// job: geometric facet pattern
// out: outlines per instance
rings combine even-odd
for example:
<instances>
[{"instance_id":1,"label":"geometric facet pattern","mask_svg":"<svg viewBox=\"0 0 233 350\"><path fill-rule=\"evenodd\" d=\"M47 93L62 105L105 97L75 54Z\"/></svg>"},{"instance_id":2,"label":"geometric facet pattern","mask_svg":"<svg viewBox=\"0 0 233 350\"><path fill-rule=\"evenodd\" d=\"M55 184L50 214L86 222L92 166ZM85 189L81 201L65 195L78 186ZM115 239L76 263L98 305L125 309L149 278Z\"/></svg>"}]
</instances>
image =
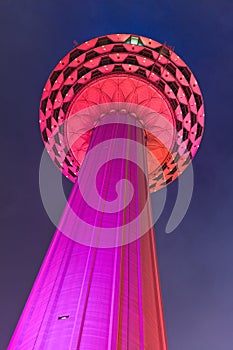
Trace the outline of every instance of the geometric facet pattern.
<instances>
[{"instance_id":1,"label":"geometric facet pattern","mask_svg":"<svg viewBox=\"0 0 233 350\"><path fill-rule=\"evenodd\" d=\"M149 173L149 183L151 191L155 191L173 181L188 165L194 156L199 146L203 132L204 122L204 110L203 101L200 89L196 80L192 73L180 57L176 55L170 47L145 37L126 34L113 34L88 41L76 47L59 62L51 74L44 88L40 106L40 126L43 139L46 147L55 164L60 168L64 175L74 182L85 154L85 148L79 155L75 154L69 146L64 123L68 118L75 103L93 84L100 85L111 78L114 81L127 79L135 86L136 80L140 86L149 86L151 91L153 90L155 95L160 95L167 105L170 111L170 116L176 132L172 146L163 158L161 165L162 173L153 168ZM152 149L156 141L151 139L151 135L146 134L148 147ZM121 96L116 87L115 96ZM99 94L103 100L103 92ZM114 103L118 99L114 97Z\"/></svg>"}]
</instances>

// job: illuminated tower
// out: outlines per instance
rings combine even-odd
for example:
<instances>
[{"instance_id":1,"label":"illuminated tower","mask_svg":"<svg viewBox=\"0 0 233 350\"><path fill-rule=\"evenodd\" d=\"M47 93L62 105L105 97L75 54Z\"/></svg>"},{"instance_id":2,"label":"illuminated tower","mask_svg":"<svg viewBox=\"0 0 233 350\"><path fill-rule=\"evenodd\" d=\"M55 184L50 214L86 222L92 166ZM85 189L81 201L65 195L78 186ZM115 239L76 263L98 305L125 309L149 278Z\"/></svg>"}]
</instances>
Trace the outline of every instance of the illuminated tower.
<instances>
[{"instance_id":1,"label":"illuminated tower","mask_svg":"<svg viewBox=\"0 0 233 350\"><path fill-rule=\"evenodd\" d=\"M50 76L44 88L40 109L40 128L45 145L52 159L66 177L75 183L61 220L7 350L36 350L43 349L70 350L120 349L138 350L167 349L165 329L149 193L156 191L173 181L188 165L195 154L200 143L204 122L203 100L196 80L184 62L167 46L147 38L128 34L116 34L90 40L76 47L60 61Z\"/></svg>"}]
</instances>

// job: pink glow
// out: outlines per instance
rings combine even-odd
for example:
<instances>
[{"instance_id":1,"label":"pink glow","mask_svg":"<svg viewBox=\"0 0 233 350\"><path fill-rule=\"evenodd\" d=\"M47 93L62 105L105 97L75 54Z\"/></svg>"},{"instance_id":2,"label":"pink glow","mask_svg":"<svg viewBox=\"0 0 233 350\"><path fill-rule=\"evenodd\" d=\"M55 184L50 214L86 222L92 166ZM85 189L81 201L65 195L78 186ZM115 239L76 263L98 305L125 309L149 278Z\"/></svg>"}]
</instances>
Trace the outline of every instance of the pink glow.
<instances>
[{"instance_id":1,"label":"pink glow","mask_svg":"<svg viewBox=\"0 0 233 350\"><path fill-rule=\"evenodd\" d=\"M164 117L174 129L171 146L161 138L161 134L150 132L147 142L148 149L160 162L164 172L159 172L153 167L154 163L152 158L148 156L149 183L150 191L154 192L175 180L186 168L197 152L202 137L204 125L204 107L200 88L194 76L183 60L173 52L172 48L146 37L128 34L114 34L90 40L76 47L63 58L54 69L45 86L42 97L40 112L40 128L45 145L52 159L66 177L75 182L79 169L88 147L93 127L95 127L96 117L100 118L101 114L95 113L94 119L89 121L91 126L87 133L76 139L72 147L74 154L67 154L66 149L70 147L71 135L62 132L66 120L76 112L93 105L104 110L104 104L118 102L147 107L152 111L158 113ZM77 122L86 124L83 118L79 118L75 123L75 129L77 132ZM155 117L150 125L156 127L158 123ZM169 129L167 124L165 130Z\"/></svg>"}]
</instances>

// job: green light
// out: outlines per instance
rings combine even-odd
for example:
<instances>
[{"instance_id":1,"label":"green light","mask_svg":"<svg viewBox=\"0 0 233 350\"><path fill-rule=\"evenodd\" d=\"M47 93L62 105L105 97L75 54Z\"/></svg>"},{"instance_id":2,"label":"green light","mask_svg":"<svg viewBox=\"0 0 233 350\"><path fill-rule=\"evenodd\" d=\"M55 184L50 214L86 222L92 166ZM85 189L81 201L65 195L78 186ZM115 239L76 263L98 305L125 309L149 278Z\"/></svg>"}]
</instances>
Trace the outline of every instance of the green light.
<instances>
[{"instance_id":1,"label":"green light","mask_svg":"<svg viewBox=\"0 0 233 350\"><path fill-rule=\"evenodd\" d=\"M135 36L132 35L132 36L125 41L126 44L130 44L140 46L144 46L140 38L141 37Z\"/></svg>"},{"instance_id":2,"label":"green light","mask_svg":"<svg viewBox=\"0 0 233 350\"><path fill-rule=\"evenodd\" d=\"M139 38L135 36L131 36L131 40L130 41L132 45L138 45L139 42Z\"/></svg>"}]
</instances>

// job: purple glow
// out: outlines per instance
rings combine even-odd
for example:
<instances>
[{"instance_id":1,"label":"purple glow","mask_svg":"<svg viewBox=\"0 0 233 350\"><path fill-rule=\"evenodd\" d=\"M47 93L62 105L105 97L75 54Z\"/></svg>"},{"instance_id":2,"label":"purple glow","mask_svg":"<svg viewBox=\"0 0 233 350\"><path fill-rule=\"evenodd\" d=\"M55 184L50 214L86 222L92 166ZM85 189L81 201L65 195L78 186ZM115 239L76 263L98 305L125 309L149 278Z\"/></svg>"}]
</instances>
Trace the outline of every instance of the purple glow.
<instances>
[{"instance_id":1,"label":"purple glow","mask_svg":"<svg viewBox=\"0 0 233 350\"><path fill-rule=\"evenodd\" d=\"M116 139L121 135L125 140L122 144L122 159L108 161L97 178L97 187L101 195L95 213L83 200L79 189L78 180L75 184L61 221L63 226L78 234L84 234L69 218L71 207L76 214L91 221L93 226L92 240L99 241L102 227L114 226L116 231L116 243L114 248L100 248L82 245L64 235L58 229L56 232L17 327L7 350L49 349L53 350L76 349L87 350L100 349L167 349L163 316L157 264L152 228L145 235L130 243L124 244L127 240L127 223L140 213L148 199L148 185L145 176L137 166L131 162L124 159L125 152L146 160L140 148L132 148L129 139L144 145L144 135L142 129L137 127L137 121L133 118L135 125L123 124L101 125L94 130L88 152L107 137L111 139L109 148L109 152L116 147ZM134 185L134 195L130 203L125 210L109 216L103 208L107 200L112 200L116 196L115 185L119 179L127 179ZM91 182L96 180L86 170L86 156L79 173L79 181L85 181L87 191ZM127 202L129 194L129 182L121 181L118 196ZM140 236L140 221L135 222L136 237ZM150 206L147 214L148 226L150 228L151 218Z\"/></svg>"}]
</instances>

